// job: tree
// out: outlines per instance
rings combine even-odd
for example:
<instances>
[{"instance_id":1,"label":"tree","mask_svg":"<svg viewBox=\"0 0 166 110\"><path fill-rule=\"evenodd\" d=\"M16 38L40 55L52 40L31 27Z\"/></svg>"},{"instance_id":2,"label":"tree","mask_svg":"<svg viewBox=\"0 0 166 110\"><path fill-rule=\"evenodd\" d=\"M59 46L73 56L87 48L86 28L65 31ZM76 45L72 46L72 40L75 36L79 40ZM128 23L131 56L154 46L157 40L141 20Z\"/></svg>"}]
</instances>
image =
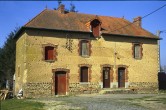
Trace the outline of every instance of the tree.
<instances>
[{"instance_id":1,"label":"tree","mask_svg":"<svg viewBox=\"0 0 166 110\"><path fill-rule=\"evenodd\" d=\"M15 60L16 44L16 39L14 39L15 34L16 34L19 29L20 28L17 28L13 31L11 31L7 38L5 43L4 45L0 50L0 76L1 84L2 84L7 80L9 80L11 83L14 74L15 72ZM2 85L1 86L2 88Z\"/></svg>"},{"instance_id":2,"label":"tree","mask_svg":"<svg viewBox=\"0 0 166 110\"><path fill-rule=\"evenodd\" d=\"M70 6L70 12L79 12L75 10L77 8L75 6L71 1Z\"/></svg>"}]
</instances>

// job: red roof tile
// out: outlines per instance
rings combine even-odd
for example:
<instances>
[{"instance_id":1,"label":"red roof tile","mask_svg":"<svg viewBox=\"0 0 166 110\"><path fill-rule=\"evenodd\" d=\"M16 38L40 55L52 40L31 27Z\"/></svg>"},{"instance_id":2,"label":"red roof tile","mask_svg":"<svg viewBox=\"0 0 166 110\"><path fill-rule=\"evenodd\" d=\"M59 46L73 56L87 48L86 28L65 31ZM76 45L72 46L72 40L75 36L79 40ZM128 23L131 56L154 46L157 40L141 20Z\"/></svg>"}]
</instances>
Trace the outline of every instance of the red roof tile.
<instances>
[{"instance_id":1,"label":"red roof tile","mask_svg":"<svg viewBox=\"0 0 166 110\"><path fill-rule=\"evenodd\" d=\"M51 10L45 9L38 15L25 25L24 27L42 28L49 29L57 29L62 30L75 31L90 32L89 28L87 27L87 23L96 17L96 15L84 14L79 13L71 12L65 14L61 13L56 10ZM103 16L98 16L102 23L101 26L104 30L102 30L102 33L111 34L116 34L133 36L137 36L151 38L158 38L158 37L149 32L142 28L133 24L128 26L125 25L132 23L126 20L127 19L113 17ZM120 28L123 27L126 26L125 28Z\"/></svg>"}]
</instances>

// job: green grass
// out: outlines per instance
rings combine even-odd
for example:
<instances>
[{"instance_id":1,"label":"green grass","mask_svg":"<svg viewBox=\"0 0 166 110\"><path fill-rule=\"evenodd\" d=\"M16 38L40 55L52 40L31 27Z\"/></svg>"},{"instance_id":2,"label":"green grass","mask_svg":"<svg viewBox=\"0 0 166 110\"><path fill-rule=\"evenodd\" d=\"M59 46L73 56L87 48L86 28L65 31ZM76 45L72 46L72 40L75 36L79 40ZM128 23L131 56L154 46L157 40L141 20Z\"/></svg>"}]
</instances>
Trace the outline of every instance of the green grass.
<instances>
[{"instance_id":1,"label":"green grass","mask_svg":"<svg viewBox=\"0 0 166 110\"><path fill-rule=\"evenodd\" d=\"M10 99L2 101L1 102L1 110L45 110L43 108L44 104L39 102L31 101L30 101L27 99Z\"/></svg>"}]
</instances>

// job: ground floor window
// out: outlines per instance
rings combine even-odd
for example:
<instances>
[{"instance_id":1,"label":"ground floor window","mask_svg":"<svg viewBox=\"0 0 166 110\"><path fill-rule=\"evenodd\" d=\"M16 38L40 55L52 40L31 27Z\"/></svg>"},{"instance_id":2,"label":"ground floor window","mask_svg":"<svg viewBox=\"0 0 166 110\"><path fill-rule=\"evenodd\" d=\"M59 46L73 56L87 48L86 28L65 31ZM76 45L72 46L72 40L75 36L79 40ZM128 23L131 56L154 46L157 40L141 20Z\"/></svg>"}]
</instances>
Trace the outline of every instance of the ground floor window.
<instances>
[{"instance_id":1,"label":"ground floor window","mask_svg":"<svg viewBox=\"0 0 166 110\"><path fill-rule=\"evenodd\" d=\"M79 69L81 69L80 73L81 71L80 76L80 82L88 82L88 67L82 67Z\"/></svg>"}]
</instances>

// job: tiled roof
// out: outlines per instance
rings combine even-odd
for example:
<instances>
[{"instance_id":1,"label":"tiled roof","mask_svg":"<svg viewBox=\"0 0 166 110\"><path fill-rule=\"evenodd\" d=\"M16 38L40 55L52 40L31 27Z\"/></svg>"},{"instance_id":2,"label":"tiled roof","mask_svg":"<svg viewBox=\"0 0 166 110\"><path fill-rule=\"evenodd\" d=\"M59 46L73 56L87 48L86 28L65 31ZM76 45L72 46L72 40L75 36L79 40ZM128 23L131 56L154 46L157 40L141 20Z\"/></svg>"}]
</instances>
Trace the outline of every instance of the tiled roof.
<instances>
[{"instance_id":1,"label":"tiled roof","mask_svg":"<svg viewBox=\"0 0 166 110\"><path fill-rule=\"evenodd\" d=\"M90 29L88 25L90 21L94 19L96 16L96 15L85 14L72 12L66 13L65 14L61 13L57 10L51 10L45 9L43 11L24 26L25 27L41 28L48 29L54 29L71 31L75 31L90 32ZM97 16L101 22L102 22L101 26L102 30L101 32L103 33L110 34L117 34L129 36L137 36L151 38L158 38L158 37L149 32L142 28L133 24L125 27L125 28L121 28L131 23L127 20L123 18L119 18L106 16Z\"/></svg>"}]
</instances>

